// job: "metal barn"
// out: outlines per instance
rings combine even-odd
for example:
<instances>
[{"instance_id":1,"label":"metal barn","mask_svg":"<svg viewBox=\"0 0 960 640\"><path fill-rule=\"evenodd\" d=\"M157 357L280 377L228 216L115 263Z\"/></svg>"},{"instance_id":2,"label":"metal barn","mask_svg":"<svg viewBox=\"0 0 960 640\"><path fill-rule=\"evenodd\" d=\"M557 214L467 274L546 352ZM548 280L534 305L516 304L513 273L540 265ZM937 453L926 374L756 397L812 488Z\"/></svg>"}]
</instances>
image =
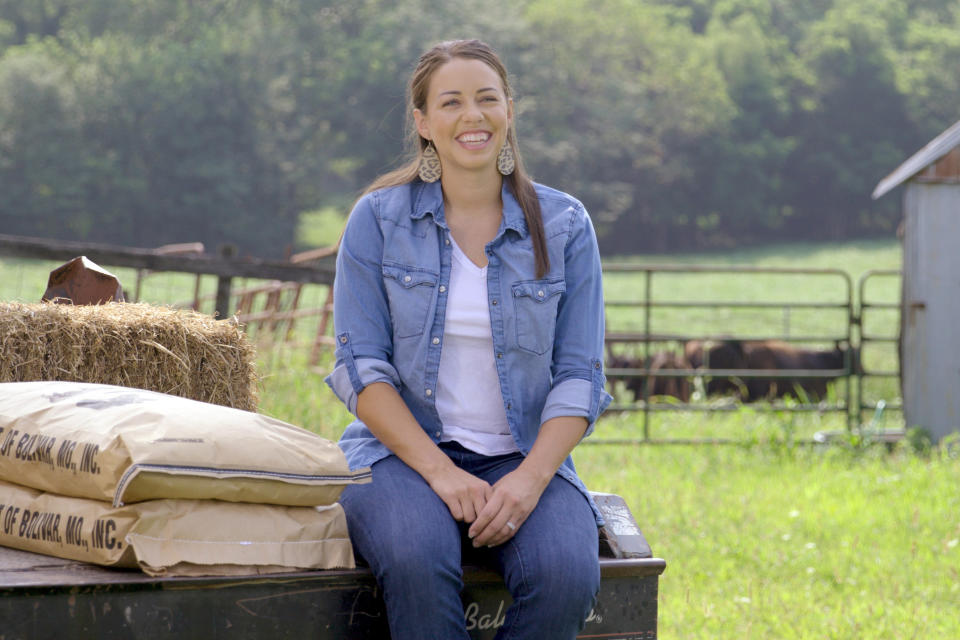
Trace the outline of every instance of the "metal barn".
<instances>
[{"instance_id":1,"label":"metal barn","mask_svg":"<svg viewBox=\"0 0 960 640\"><path fill-rule=\"evenodd\" d=\"M919 426L927 429L935 442L952 432L960 432L960 121L933 140L878 183L872 195L875 200L905 182L903 201L904 230L903 239L903 284L901 307L901 366L905 425L909 427Z\"/></svg>"}]
</instances>

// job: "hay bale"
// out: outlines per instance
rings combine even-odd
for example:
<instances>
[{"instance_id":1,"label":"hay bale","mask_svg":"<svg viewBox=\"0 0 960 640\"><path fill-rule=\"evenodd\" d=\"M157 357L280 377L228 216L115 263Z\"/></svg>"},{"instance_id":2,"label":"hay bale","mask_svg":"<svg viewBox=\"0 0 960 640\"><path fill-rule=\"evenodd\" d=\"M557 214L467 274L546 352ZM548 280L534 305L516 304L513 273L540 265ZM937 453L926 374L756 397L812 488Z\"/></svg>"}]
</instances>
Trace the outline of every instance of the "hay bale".
<instances>
[{"instance_id":1,"label":"hay bale","mask_svg":"<svg viewBox=\"0 0 960 640\"><path fill-rule=\"evenodd\" d=\"M196 312L138 303L115 303L87 306L46 304L0 303L0 382L55 380L109 384L140 388L255 412L258 402L255 350L234 320L219 321Z\"/></svg>"}]
</instances>

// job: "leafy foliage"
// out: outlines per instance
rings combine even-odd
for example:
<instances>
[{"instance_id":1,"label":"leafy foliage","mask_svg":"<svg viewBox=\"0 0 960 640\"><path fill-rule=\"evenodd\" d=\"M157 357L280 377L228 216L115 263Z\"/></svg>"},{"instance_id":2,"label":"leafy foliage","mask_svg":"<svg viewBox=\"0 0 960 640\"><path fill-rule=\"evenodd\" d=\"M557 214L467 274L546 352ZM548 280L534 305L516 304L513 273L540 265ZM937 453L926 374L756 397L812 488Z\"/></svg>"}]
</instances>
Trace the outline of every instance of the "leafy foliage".
<instances>
[{"instance_id":1,"label":"leafy foliage","mask_svg":"<svg viewBox=\"0 0 960 640\"><path fill-rule=\"evenodd\" d=\"M520 138L526 161L538 179L579 196L594 215L605 253L714 248L788 238L836 240L890 232L899 219L895 196L873 203L867 196L879 179L958 117L960 12L952 0L858 0L489 0L480 7L470 0L292 0L276 1L100 0L0 0L0 226L4 232L151 246L172 242L235 243L245 252L274 258L293 246L300 212L329 208L345 211L366 183L402 160L408 116L404 103L406 77L425 46L445 38L480 37L498 48L514 75Z\"/></svg>"}]
</instances>

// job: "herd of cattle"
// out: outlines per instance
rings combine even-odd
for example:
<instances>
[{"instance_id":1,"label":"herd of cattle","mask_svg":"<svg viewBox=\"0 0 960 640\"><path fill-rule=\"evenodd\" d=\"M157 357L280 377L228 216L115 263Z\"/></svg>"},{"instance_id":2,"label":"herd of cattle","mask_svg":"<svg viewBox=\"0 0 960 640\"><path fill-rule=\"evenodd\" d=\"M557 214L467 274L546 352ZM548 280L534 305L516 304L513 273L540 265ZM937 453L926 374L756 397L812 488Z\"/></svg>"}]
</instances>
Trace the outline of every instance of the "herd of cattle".
<instances>
[{"instance_id":1,"label":"herd of cattle","mask_svg":"<svg viewBox=\"0 0 960 640\"><path fill-rule=\"evenodd\" d=\"M744 402L770 400L790 395L802 401L818 402L827 398L827 386L838 376L859 372L859 358L856 350L841 342L832 349L812 349L772 340L691 340L684 343L682 351L659 351L644 359L607 353L608 379L614 387L621 380L626 389L632 391L636 400L646 397L670 396L689 403L697 382L702 382L702 392L708 396L721 394L733 396ZM616 373L617 369L645 370L643 374ZM675 370L687 370L692 373L682 375ZM674 375L663 375L670 369Z\"/></svg>"}]
</instances>

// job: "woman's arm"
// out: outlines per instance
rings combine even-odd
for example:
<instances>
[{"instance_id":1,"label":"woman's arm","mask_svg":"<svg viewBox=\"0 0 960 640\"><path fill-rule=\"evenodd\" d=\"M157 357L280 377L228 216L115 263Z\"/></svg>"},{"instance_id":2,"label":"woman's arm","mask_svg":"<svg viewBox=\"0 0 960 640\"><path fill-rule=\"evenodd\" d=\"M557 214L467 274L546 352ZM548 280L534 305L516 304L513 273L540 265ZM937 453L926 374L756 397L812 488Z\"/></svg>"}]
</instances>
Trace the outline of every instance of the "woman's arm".
<instances>
[{"instance_id":1,"label":"woman's arm","mask_svg":"<svg viewBox=\"0 0 960 640\"><path fill-rule=\"evenodd\" d=\"M357 415L375 436L406 464L419 473L449 508L452 515L456 520L471 523L483 509L493 490L487 482L457 467L446 454L441 451L420 426L394 387L387 383L377 382L367 386L359 393L357 403Z\"/></svg>"},{"instance_id":2,"label":"woman's arm","mask_svg":"<svg viewBox=\"0 0 960 640\"><path fill-rule=\"evenodd\" d=\"M491 489L488 483L458 469L421 428L398 392L399 374L390 362L393 352L390 310L382 272L383 234L378 222L379 197L376 193L363 196L352 211L341 239L337 261L337 274L334 287L334 315L337 339L336 366L326 380L334 392L383 444L423 477L448 507L455 519L472 522L482 508Z\"/></svg>"},{"instance_id":3,"label":"woman's arm","mask_svg":"<svg viewBox=\"0 0 960 640\"><path fill-rule=\"evenodd\" d=\"M609 404L610 396L605 391L602 365L604 342L604 313L601 263L593 226L581 204L570 209L570 234L564 247L563 266L566 289L558 307L552 361L553 386L546 398L539 432L526 460L513 472L496 483L491 497L470 530L475 546L500 544L513 535L514 530L505 525L508 521L518 529L533 509L554 474L580 440L589 433L598 415Z\"/></svg>"}]
</instances>

